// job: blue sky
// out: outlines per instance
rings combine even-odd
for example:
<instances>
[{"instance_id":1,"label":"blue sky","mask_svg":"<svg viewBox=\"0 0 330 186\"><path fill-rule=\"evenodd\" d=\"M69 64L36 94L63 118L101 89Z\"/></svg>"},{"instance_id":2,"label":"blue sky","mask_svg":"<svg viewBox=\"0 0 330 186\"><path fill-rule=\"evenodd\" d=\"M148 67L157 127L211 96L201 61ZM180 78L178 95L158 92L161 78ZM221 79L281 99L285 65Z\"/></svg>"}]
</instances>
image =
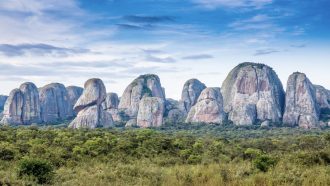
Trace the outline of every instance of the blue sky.
<instances>
[{"instance_id":1,"label":"blue sky","mask_svg":"<svg viewBox=\"0 0 330 186\"><path fill-rule=\"evenodd\" d=\"M0 94L9 94L10 90L17 87L25 81L33 81L39 87L52 82L60 82L66 85L82 85L88 78L99 77L105 82L108 92L122 93L126 86L138 75L148 73L155 73L159 75L168 97L179 98L183 84L189 78L198 78L208 86L219 87L230 70L240 62L249 61L264 63L274 67L285 87L288 76L295 71L305 72L312 82L330 88L329 74L330 64L330 19L330 0L301 1L295 0L92 0L69 0L65 1L51 0L1 0L0 8Z\"/></svg>"}]
</instances>

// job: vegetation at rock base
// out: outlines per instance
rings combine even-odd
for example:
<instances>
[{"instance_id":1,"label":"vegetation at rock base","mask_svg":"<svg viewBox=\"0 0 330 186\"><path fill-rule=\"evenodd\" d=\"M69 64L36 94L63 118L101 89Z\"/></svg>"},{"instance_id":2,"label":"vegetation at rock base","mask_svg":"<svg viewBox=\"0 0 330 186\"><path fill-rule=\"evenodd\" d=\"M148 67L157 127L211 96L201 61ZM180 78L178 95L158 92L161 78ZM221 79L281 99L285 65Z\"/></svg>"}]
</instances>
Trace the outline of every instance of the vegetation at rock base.
<instances>
[{"instance_id":1,"label":"vegetation at rock base","mask_svg":"<svg viewBox=\"0 0 330 186\"><path fill-rule=\"evenodd\" d=\"M0 185L151 185L330 185L330 133L329 129L322 130L318 129L306 130L295 128L278 128L260 129L254 126L241 128L229 125L181 124L179 125L169 125L156 129L139 129L135 128L125 129L120 127L109 129L83 130L73 130L57 126L59 128L49 127L0 127Z\"/></svg>"}]
</instances>

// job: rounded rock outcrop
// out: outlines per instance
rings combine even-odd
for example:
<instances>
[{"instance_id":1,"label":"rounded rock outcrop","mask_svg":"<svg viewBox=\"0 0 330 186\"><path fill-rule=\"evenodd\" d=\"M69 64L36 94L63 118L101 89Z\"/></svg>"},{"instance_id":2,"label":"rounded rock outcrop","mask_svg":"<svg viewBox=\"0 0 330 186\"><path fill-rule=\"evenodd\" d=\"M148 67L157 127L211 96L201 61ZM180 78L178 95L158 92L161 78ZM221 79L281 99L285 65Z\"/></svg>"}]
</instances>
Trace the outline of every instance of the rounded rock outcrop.
<instances>
[{"instance_id":1,"label":"rounded rock outcrop","mask_svg":"<svg viewBox=\"0 0 330 186\"><path fill-rule=\"evenodd\" d=\"M93 78L85 82L83 94L79 98L74 106L74 110L78 113L76 118L70 123L69 127L74 128L88 128L93 129L99 127L110 127L113 123L112 117L108 112L104 111L101 104L105 100L106 96L106 89L101 79Z\"/></svg>"},{"instance_id":2,"label":"rounded rock outcrop","mask_svg":"<svg viewBox=\"0 0 330 186\"><path fill-rule=\"evenodd\" d=\"M34 84L30 82L26 82L21 85L19 89L15 89L11 91L10 95L6 101L3 113L3 117L1 123L11 125L28 125L33 123L37 123L37 124L41 122L40 111L40 106L38 89Z\"/></svg>"},{"instance_id":3,"label":"rounded rock outcrop","mask_svg":"<svg viewBox=\"0 0 330 186\"><path fill-rule=\"evenodd\" d=\"M206 87L203 83L196 79L191 79L187 81L186 81L183 88L181 96L181 103L186 113L188 113L193 105L195 105L201 93Z\"/></svg>"},{"instance_id":4,"label":"rounded rock outcrop","mask_svg":"<svg viewBox=\"0 0 330 186\"><path fill-rule=\"evenodd\" d=\"M160 127L163 123L163 117L165 109L165 107L163 99L156 97L143 97L139 104L139 109L137 117L137 126L144 128L149 127Z\"/></svg>"},{"instance_id":5,"label":"rounded rock outcrop","mask_svg":"<svg viewBox=\"0 0 330 186\"><path fill-rule=\"evenodd\" d=\"M23 94L21 90L19 89L15 89L10 92L9 96L6 101L4 108L3 115L3 119L2 117L1 123L5 125L21 125L22 123L22 115L23 99Z\"/></svg>"},{"instance_id":6,"label":"rounded rock outcrop","mask_svg":"<svg viewBox=\"0 0 330 186\"><path fill-rule=\"evenodd\" d=\"M316 92L316 98L317 102L319 105L320 109L329 109L330 107L330 98L328 92L329 94L329 90L326 89L322 86L318 85L314 85Z\"/></svg>"},{"instance_id":7,"label":"rounded rock outcrop","mask_svg":"<svg viewBox=\"0 0 330 186\"><path fill-rule=\"evenodd\" d=\"M165 104L165 111L164 116L166 124L167 123L177 123L184 122L187 114L186 113L182 108L179 101L174 100L169 98L170 99L166 99Z\"/></svg>"},{"instance_id":8,"label":"rounded rock outcrop","mask_svg":"<svg viewBox=\"0 0 330 186\"><path fill-rule=\"evenodd\" d=\"M39 92L40 107L41 113L41 118L44 123L47 123L56 122L68 119L72 117L73 117L73 110L69 98L67 90L63 84L57 83L51 83L41 88Z\"/></svg>"},{"instance_id":9,"label":"rounded rock outcrop","mask_svg":"<svg viewBox=\"0 0 330 186\"><path fill-rule=\"evenodd\" d=\"M0 112L3 111L5 103L8 97L9 96L0 95Z\"/></svg>"},{"instance_id":10,"label":"rounded rock outcrop","mask_svg":"<svg viewBox=\"0 0 330 186\"><path fill-rule=\"evenodd\" d=\"M131 83L128 86L125 90L120 100L118 107L121 110L125 110L126 114L130 117L132 118L136 118L139 108L139 104L141 99L146 96L149 97L157 97L164 101L165 101L165 95L161 85L160 80L158 76L153 74L145 74L147 75L142 75L137 78Z\"/></svg>"},{"instance_id":11,"label":"rounded rock outcrop","mask_svg":"<svg viewBox=\"0 0 330 186\"><path fill-rule=\"evenodd\" d=\"M223 107L223 98L220 91L220 88L207 88L202 91L202 92L199 97L197 102L190 110L187 117L186 122L193 122L212 123L222 123L225 119L225 113Z\"/></svg>"},{"instance_id":12,"label":"rounded rock outcrop","mask_svg":"<svg viewBox=\"0 0 330 186\"><path fill-rule=\"evenodd\" d=\"M319 115L320 113L319 105L317 104L316 93L315 88L306 75L302 73L297 72L290 75L287 84L285 108L285 112L283 118L283 123L288 126L298 126L304 128L313 128L318 126Z\"/></svg>"},{"instance_id":13,"label":"rounded rock outcrop","mask_svg":"<svg viewBox=\"0 0 330 186\"><path fill-rule=\"evenodd\" d=\"M76 86L70 86L66 87L67 92L69 101L71 106L70 106L72 109L73 111L73 108L80 96L81 96L83 92L83 88ZM74 112L74 116L75 115L78 113Z\"/></svg>"},{"instance_id":14,"label":"rounded rock outcrop","mask_svg":"<svg viewBox=\"0 0 330 186\"><path fill-rule=\"evenodd\" d=\"M34 123L41 123L40 110L39 94L37 86L31 82L26 82L21 85L19 89L22 91L23 95L23 99L22 116L22 122L25 126L26 125Z\"/></svg>"},{"instance_id":15,"label":"rounded rock outcrop","mask_svg":"<svg viewBox=\"0 0 330 186\"><path fill-rule=\"evenodd\" d=\"M228 113L228 119L237 125L251 125L258 120L261 122L267 120L274 122L280 122L282 119L284 105L285 95L282 84L277 75L269 66L262 64L246 62L238 65L231 71L223 83L221 88L224 101L224 108L226 113Z\"/></svg>"}]
</instances>

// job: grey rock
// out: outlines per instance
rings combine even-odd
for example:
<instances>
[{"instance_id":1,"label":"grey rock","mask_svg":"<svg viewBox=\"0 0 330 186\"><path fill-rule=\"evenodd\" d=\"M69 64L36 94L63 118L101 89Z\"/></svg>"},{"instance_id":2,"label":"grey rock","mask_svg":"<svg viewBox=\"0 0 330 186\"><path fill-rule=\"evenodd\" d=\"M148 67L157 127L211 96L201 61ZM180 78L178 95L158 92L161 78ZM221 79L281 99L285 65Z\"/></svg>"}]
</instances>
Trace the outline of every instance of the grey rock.
<instances>
[{"instance_id":1,"label":"grey rock","mask_svg":"<svg viewBox=\"0 0 330 186\"><path fill-rule=\"evenodd\" d=\"M282 119L284 105L285 95L282 84L277 75L268 65L247 62L238 65L231 71L223 83L222 88L221 88L224 101L224 108L230 120L237 125L251 125L258 120L262 121L269 120L273 122L280 122Z\"/></svg>"},{"instance_id":2,"label":"grey rock","mask_svg":"<svg viewBox=\"0 0 330 186\"><path fill-rule=\"evenodd\" d=\"M326 109L330 108L330 103L329 105L330 98L328 94L329 91L322 86L318 85L314 85L316 92L316 97L317 103L318 103L320 108L322 109Z\"/></svg>"},{"instance_id":3,"label":"grey rock","mask_svg":"<svg viewBox=\"0 0 330 186\"><path fill-rule=\"evenodd\" d=\"M184 122L187 114L186 114L185 110L181 109L184 107L181 107L180 102L169 98L170 99L166 99L165 104L165 109L164 118L166 123L175 123Z\"/></svg>"},{"instance_id":4,"label":"grey rock","mask_svg":"<svg viewBox=\"0 0 330 186\"><path fill-rule=\"evenodd\" d=\"M40 108L39 97L38 88L31 82L26 82L21 85L19 89L20 89L23 95L23 99L22 116L22 124L27 125L34 123L41 123Z\"/></svg>"},{"instance_id":5,"label":"grey rock","mask_svg":"<svg viewBox=\"0 0 330 186\"><path fill-rule=\"evenodd\" d=\"M0 111L3 111L5 103L8 97L9 96L0 95Z\"/></svg>"},{"instance_id":6,"label":"grey rock","mask_svg":"<svg viewBox=\"0 0 330 186\"><path fill-rule=\"evenodd\" d=\"M213 123L223 123L225 119L225 113L223 107L223 99L220 90L220 88L207 88L202 91L202 92L199 97L197 102L190 110L187 117L186 122L194 122Z\"/></svg>"},{"instance_id":7,"label":"grey rock","mask_svg":"<svg viewBox=\"0 0 330 186\"><path fill-rule=\"evenodd\" d=\"M161 86L160 80L158 76L153 74L149 74L145 75L142 75L135 79L125 90L120 100L120 102L118 108L124 110L127 114L128 115L133 118L136 117L139 109L139 105L140 101L143 97L157 97L165 101L165 96L163 90Z\"/></svg>"},{"instance_id":8,"label":"grey rock","mask_svg":"<svg viewBox=\"0 0 330 186\"><path fill-rule=\"evenodd\" d=\"M297 72L290 75L287 84L286 99L286 103L285 112L283 118L283 123L288 126L298 126L304 128L313 128L318 126L318 123L320 111L319 106L317 103L316 95L316 91L313 85L310 81L306 76L306 75L302 73Z\"/></svg>"},{"instance_id":9,"label":"grey rock","mask_svg":"<svg viewBox=\"0 0 330 186\"><path fill-rule=\"evenodd\" d=\"M266 128L270 127L270 122L266 120L267 121L263 121L260 126L262 128Z\"/></svg>"},{"instance_id":10,"label":"grey rock","mask_svg":"<svg viewBox=\"0 0 330 186\"><path fill-rule=\"evenodd\" d=\"M70 101L70 104L73 111L73 108L79 98L82 94L83 92L83 88L75 86L70 86L66 87L67 92L69 101ZM78 113L74 112L74 116L75 115Z\"/></svg>"},{"instance_id":11,"label":"grey rock","mask_svg":"<svg viewBox=\"0 0 330 186\"><path fill-rule=\"evenodd\" d=\"M203 83L196 79L191 79L187 81L186 81L183 88L181 96L181 101L183 108L187 114L189 112L191 107L196 104L197 101L201 93L206 87Z\"/></svg>"},{"instance_id":12,"label":"grey rock","mask_svg":"<svg viewBox=\"0 0 330 186\"><path fill-rule=\"evenodd\" d=\"M79 111L79 112L76 118L71 122L69 127L74 128L84 128L93 129L101 127L106 128L111 127L113 124L112 116L108 113L104 111L101 107L97 105L93 105L93 106L86 107Z\"/></svg>"},{"instance_id":13,"label":"grey rock","mask_svg":"<svg viewBox=\"0 0 330 186\"><path fill-rule=\"evenodd\" d=\"M73 111L67 90L63 84L57 83L53 83L45 86L41 88L39 92L39 96L41 112L41 117L43 122L47 123L56 122L68 119L74 116Z\"/></svg>"},{"instance_id":14,"label":"grey rock","mask_svg":"<svg viewBox=\"0 0 330 186\"><path fill-rule=\"evenodd\" d=\"M101 104L105 100L106 96L106 90L102 80L95 78L87 80L84 86L83 94L79 98L74 107L74 109L78 114L76 118L70 123L69 127L74 128L88 128L93 129L97 127L109 127L113 125L113 120L111 115L103 109Z\"/></svg>"},{"instance_id":15,"label":"grey rock","mask_svg":"<svg viewBox=\"0 0 330 186\"><path fill-rule=\"evenodd\" d=\"M125 126L126 127L137 127L137 122L136 118L134 119L135 118L131 119L128 121L127 122Z\"/></svg>"},{"instance_id":16,"label":"grey rock","mask_svg":"<svg viewBox=\"0 0 330 186\"><path fill-rule=\"evenodd\" d=\"M1 121L2 124L7 125L21 125L22 123L22 117L23 99L24 99L22 91L19 89L15 89L11 91L9 96L5 104L3 113L3 117Z\"/></svg>"},{"instance_id":17,"label":"grey rock","mask_svg":"<svg viewBox=\"0 0 330 186\"><path fill-rule=\"evenodd\" d=\"M108 93L105 100L102 104L103 109L105 110L114 109L118 109L119 101L118 95L115 93Z\"/></svg>"},{"instance_id":18,"label":"grey rock","mask_svg":"<svg viewBox=\"0 0 330 186\"><path fill-rule=\"evenodd\" d=\"M139 109L137 117L137 126L144 128L149 127L158 127L162 125L163 123L163 117L165 109L164 100L158 97L143 97L139 104Z\"/></svg>"}]
</instances>

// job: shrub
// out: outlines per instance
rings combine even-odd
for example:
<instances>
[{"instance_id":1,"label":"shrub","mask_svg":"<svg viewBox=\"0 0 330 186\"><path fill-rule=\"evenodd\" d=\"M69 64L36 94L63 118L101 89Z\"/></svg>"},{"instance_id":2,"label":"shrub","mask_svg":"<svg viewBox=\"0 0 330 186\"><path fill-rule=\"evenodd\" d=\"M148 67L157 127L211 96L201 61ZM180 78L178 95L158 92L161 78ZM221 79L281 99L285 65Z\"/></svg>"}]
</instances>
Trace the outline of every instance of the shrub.
<instances>
[{"instance_id":1,"label":"shrub","mask_svg":"<svg viewBox=\"0 0 330 186\"><path fill-rule=\"evenodd\" d=\"M266 172L268 171L270 167L272 167L276 165L276 160L273 158L267 155L261 155L257 157L253 162L254 167L260 170L261 171Z\"/></svg>"},{"instance_id":2,"label":"shrub","mask_svg":"<svg viewBox=\"0 0 330 186\"><path fill-rule=\"evenodd\" d=\"M18 169L18 175L21 179L23 177L28 177L33 179L39 184L50 183L53 177L53 168L51 164L48 161L39 159L23 159L19 162Z\"/></svg>"},{"instance_id":3,"label":"shrub","mask_svg":"<svg viewBox=\"0 0 330 186\"><path fill-rule=\"evenodd\" d=\"M15 157L15 151L13 149L9 148L8 147L0 146L0 159L2 160L9 161L14 159Z\"/></svg>"}]
</instances>

